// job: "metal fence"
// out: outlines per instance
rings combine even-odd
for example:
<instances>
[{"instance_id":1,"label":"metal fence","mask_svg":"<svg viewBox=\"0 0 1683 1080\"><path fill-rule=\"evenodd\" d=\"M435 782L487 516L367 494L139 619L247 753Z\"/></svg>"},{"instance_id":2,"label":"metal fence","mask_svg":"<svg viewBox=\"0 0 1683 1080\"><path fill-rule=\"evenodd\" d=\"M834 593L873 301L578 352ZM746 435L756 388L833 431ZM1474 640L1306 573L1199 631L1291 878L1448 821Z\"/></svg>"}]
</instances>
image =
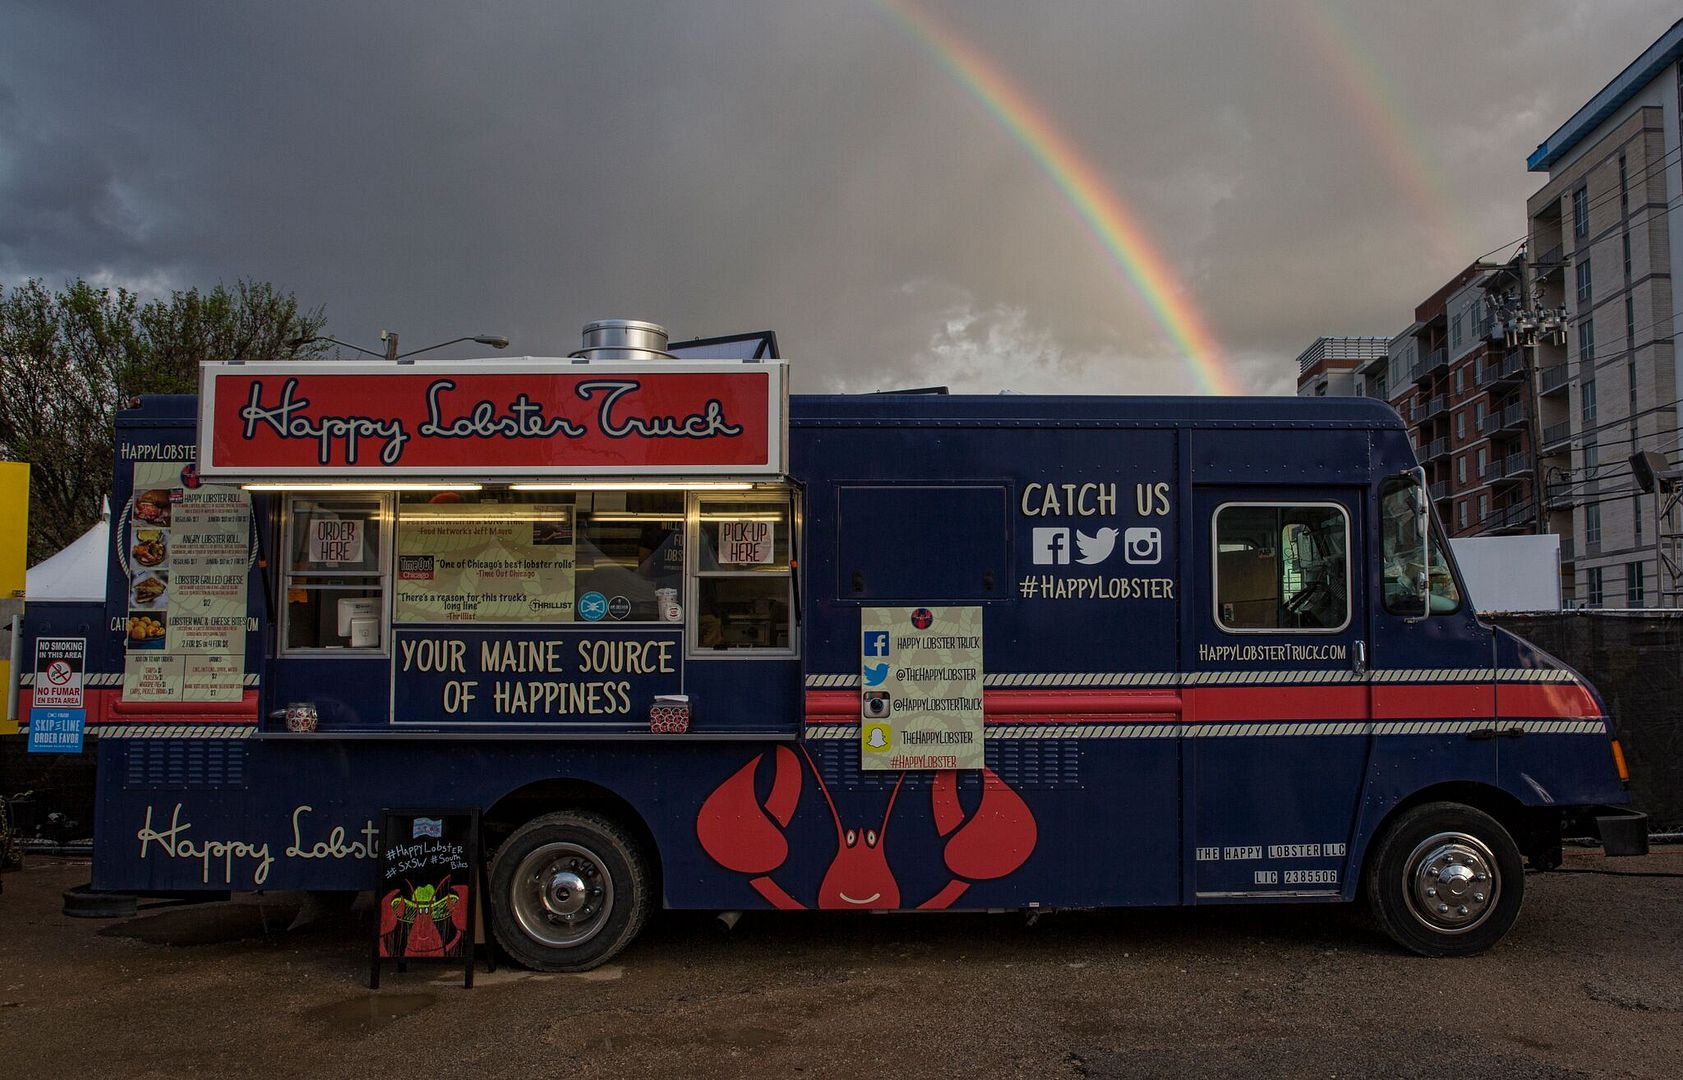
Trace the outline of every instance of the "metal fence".
<instances>
[{"instance_id":1,"label":"metal fence","mask_svg":"<svg viewBox=\"0 0 1683 1080\"><path fill-rule=\"evenodd\" d=\"M1623 611L1573 611L1485 615L1487 619L1526 639L1575 668L1597 688L1614 719L1631 773L1635 808L1648 813L1652 832L1683 831L1683 612Z\"/></svg>"}]
</instances>

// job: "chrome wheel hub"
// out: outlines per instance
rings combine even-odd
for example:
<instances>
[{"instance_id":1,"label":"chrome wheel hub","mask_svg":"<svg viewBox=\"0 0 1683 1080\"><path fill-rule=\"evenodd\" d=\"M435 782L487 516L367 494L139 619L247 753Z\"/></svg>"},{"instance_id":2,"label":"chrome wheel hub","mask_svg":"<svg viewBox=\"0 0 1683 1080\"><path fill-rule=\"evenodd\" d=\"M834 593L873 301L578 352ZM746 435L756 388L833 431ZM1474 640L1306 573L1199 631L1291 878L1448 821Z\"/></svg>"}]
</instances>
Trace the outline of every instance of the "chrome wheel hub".
<instances>
[{"instance_id":1,"label":"chrome wheel hub","mask_svg":"<svg viewBox=\"0 0 1683 1080\"><path fill-rule=\"evenodd\" d=\"M1434 932L1452 934L1464 933L1481 924L1494 909L1499 895L1500 877L1495 858L1489 848L1475 837L1459 833L1441 833L1426 839L1414 849L1407 862L1405 892L1410 910L1416 919Z\"/></svg>"},{"instance_id":2,"label":"chrome wheel hub","mask_svg":"<svg viewBox=\"0 0 1683 1080\"><path fill-rule=\"evenodd\" d=\"M601 932L614 906L613 882L600 858L584 846L566 841L541 845L525 857L516 868L511 887L511 910L522 930L534 940L546 946L564 948L581 945Z\"/></svg>"}]
</instances>

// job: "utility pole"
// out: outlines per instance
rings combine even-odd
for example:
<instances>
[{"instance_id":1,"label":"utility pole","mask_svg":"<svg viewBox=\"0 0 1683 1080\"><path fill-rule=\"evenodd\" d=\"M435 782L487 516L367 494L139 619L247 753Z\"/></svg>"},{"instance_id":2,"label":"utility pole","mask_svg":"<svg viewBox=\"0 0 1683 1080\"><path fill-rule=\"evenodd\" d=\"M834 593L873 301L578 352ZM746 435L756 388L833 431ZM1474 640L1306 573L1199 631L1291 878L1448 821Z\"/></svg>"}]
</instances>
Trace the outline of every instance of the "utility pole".
<instances>
[{"instance_id":1,"label":"utility pole","mask_svg":"<svg viewBox=\"0 0 1683 1080\"><path fill-rule=\"evenodd\" d=\"M1557 345L1565 344L1566 314L1564 308L1544 308L1541 304L1541 286L1531 282L1528 247L1522 246L1504 270L1517 277L1517 290L1511 295L1502 289L1500 302L1492 301L1493 317L1503 328L1505 346L1519 349L1524 375L1527 430L1533 487L1534 520L1537 534L1548 533L1548 491L1541 465L1540 387L1536 361L1537 346L1544 340Z\"/></svg>"}]
</instances>

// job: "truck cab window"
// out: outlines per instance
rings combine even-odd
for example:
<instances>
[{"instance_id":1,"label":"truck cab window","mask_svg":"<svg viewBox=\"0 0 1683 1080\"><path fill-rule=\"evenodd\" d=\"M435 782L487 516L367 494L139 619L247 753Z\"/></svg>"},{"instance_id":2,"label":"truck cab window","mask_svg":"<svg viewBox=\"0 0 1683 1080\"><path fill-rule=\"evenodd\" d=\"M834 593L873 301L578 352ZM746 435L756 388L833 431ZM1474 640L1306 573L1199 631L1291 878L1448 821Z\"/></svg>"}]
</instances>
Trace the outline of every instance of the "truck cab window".
<instances>
[{"instance_id":1,"label":"truck cab window","mask_svg":"<svg viewBox=\"0 0 1683 1080\"><path fill-rule=\"evenodd\" d=\"M287 504L284 548L286 555L282 584L285 647L288 651L317 649L376 652L385 648L387 556L390 509L385 495L294 496Z\"/></svg>"},{"instance_id":2,"label":"truck cab window","mask_svg":"<svg viewBox=\"0 0 1683 1080\"><path fill-rule=\"evenodd\" d=\"M1420 590L1423 547L1417 524L1421 489L1410 477L1389 480L1382 489L1380 503L1381 531L1381 587L1385 610L1392 615L1417 616L1426 613ZM1445 542L1435 519L1432 524L1431 567L1429 576L1430 615L1452 614L1460 608L1460 592L1443 554Z\"/></svg>"},{"instance_id":3,"label":"truck cab window","mask_svg":"<svg viewBox=\"0 0 1683 1080\"><path fill-rule=\"evenodd\" d=\"M1342 507L1335 505L1229 504L1218 509L1215 518L1215 615L1218 625L1231 632L1330 632L1342 629L1350 620L1348 547L1349 521Z\"/></svg>"},{"instance_id":4,"label":"truck cab window","mask_svg":"<svg viewBox=\"0 0 1683 1080\"><path fill-rule=\"evenodd\" d=\"M788 494L756 495L738 498L706 497L697 499L698 519L693 644L699 652L763 649L787 652L792 648L792 506Z\"/></svg>"}]
</instances>

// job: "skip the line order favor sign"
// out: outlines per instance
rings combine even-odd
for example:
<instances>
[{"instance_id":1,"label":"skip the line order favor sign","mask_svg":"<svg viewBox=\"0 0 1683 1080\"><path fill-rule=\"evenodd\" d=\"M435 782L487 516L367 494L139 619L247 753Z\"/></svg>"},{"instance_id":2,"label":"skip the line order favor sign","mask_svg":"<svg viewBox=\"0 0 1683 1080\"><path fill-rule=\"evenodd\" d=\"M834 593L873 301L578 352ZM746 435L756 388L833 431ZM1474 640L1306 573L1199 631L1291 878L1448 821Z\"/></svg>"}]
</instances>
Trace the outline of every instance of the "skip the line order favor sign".
<instances>
[{"instance_id":1,"label":"skip the line order favor sign","mask_svg":"<svg viewBox=\"0 0 1683 1080\"><path fill-rule=\"evenodd\" d=\"M863 608L861 619L861 761L865 770L980 769L984 764L983 653L982 607Z\"/></svg>"}]
</instances>

